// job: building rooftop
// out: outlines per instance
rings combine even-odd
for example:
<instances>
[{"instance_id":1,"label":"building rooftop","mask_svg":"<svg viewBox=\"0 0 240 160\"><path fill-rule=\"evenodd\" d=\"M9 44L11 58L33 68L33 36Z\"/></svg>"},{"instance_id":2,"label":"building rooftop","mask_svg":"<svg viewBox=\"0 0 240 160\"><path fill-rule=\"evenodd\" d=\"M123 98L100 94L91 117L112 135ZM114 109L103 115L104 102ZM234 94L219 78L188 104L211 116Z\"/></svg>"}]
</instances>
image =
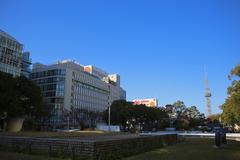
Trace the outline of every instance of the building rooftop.
<instances>
[{"instance_id":1,"label":"building rooftop","mask_svg":"<svg viewBox=\"0 0 240 160\"><path fill-rule=\"evenodd\" d=\"M56 62L56 64L60 64L69 63L73 63L83 67L83 65L74 60L68 59L64 60L61 60Z\"/></svg>"},{"instance_id":2,"label":"building rooftop","mask_svg":"<svg viewBox=\"0 0 240 160\"><path fill-rule=\"evenodd\" d=\"M7 33L0 29L0 35L1 35L10 39L19 43L16 39Z\"/></svg>"}]
</instances>

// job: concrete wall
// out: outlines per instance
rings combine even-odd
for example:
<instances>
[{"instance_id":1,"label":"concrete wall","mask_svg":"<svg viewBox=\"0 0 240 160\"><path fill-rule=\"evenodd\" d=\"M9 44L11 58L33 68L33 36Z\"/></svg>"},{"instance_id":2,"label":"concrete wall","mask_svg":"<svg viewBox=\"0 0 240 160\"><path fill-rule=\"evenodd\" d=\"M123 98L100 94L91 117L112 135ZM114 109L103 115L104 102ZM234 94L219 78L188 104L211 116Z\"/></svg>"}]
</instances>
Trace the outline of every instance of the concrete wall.
<instances>
[{"instance_id":1,"label":"concrete wall","mask_svg":"<svg viewBox=\"0 0 240 160\"><path fill-rule=\"evenodd\" d=\"M0 144L1 148L4 148L8 150L12 150L21 152L34 153L39 154L37 153L42 153L52 155L70 157L87 156L99 158L104 159L110 159L108 158L114 159L129 156L147 151L161 147L165 145L171 144L175 144L177 141L177 134L168 135L152 136L140 136L132 138L104 140L97 140L99 141L91 140L78 140L76 136L76 138L38 138L22 137L0 136Z\"/></svg>"}]
</instances>

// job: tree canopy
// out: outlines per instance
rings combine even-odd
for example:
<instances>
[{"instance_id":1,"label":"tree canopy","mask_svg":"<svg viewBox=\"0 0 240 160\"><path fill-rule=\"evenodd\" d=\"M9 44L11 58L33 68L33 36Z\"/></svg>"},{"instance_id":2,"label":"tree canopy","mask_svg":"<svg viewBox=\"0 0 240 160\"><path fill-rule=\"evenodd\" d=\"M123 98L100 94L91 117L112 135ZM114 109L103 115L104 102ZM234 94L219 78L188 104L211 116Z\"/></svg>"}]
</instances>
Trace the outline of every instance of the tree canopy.
<instances>
[{"instance_id":1,"label":"tree canopy","mask_svg":"<svg viewBox=\"0 0 240 160\"><path fill-rule=\"evenodd\" d=\"M124 128L131 126L139 125L146 126L150 127L151 126L157 129L158 128L164 128L167 124L168 118L169 120L167 113L163 110L159 108L155 108L147 107L144 105L134 105L130 102L128 102L124 100L117 100L112 103L111 108L111 124L118 125L120 125ZM108 111L107 109L104 113L104 118L108 123Z\"/></svg>"},{"instance_id":2,"label":"tree canopy","mask_svg":"<svg viewBox=\"0 0 240 160\"><path fill-rule=\"evenodd\" d=\"M37 86L30 80L22 76L18 77L13 77L12 75L1 72L0 73L0 113L7 112L9 118L10 117L17 117L21 116L30 115L29 114L37 116L41 113L42 101L40 88Z\"/></svg>"},{"instance_id":3,"label":"tree canopy","mask_svg":"<svg viewBox=\"0 0 240 160\"><path fill-rule=\"evenodd\" d=\"M234 79L232 82L231 86L228 87L228 96L224 103L221 107L223 111L221 118L224 124L227 125L232 125L230 126L236 125L234 124L240 125L240 79L239 81L240 75L240 65L237 65L233 70L232 68L231 73L229 77L230 81L233 77Z\"/></svg>"},{"instance_id":4,"label":"tree canopy","mask_svg":"<svg viewBox=\"0 0 240 160\"><path fill-rule=\"evenodd\" d=\"M191 128L195 128L200 125L204 125L203 124L205 120L204 114L200 113L197 108L196 106L192 106L188 107L185 105L183 101L178 101L170 105L166 105L166 107L165 107L167 112L170 116L172 123L173 121L173 126L180 130L182 129L186 130Z\"/></svg>"},{"instance_id":5,"label":"tree canopy","mask_svg":"<svg viewBox=\"0 0 240 160\"><path fill-rule=\"evenodd\" d=\"M123 100L117 100L112 103L111 108L111 124L116 125L120 125L124 128L129 128L129 124L131 126L141 125L143 128L143 130L152 130L153 128L158 129L163 129L170 126L175 127L180 130L185 130L195 128L200 125L204 125L205 119L204 115L199 112L196 106L191 106L187 108L183 101L178 101L165 107L155 108L147 107L144 105L134 105L130 102ZM104 113L104 118L108 123L108 109ZM169 122L173 122L172 126Z\"/></svg>"}]
</instances>

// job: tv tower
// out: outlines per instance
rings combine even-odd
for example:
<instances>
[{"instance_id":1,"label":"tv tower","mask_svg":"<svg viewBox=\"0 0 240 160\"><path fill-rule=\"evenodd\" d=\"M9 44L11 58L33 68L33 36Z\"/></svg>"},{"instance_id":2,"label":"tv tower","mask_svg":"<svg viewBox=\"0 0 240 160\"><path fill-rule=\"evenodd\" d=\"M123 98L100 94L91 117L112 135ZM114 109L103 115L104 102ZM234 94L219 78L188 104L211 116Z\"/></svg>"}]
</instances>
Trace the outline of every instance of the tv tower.
<instances>
[{"instance_id":1,"label":"tv tower","mask_svg":"<svg viewBox=\"0 0 240 160\"><path fill-rule=\"evenodd\" d=\"M204 66L205 78L205 91L206 105L206 112L207 110L206 115L208 117L212 114L211 109L211 99L210 99L212 95L208 84L208 79L206 70L206 66Z\"/></svg>"}]
</instances>

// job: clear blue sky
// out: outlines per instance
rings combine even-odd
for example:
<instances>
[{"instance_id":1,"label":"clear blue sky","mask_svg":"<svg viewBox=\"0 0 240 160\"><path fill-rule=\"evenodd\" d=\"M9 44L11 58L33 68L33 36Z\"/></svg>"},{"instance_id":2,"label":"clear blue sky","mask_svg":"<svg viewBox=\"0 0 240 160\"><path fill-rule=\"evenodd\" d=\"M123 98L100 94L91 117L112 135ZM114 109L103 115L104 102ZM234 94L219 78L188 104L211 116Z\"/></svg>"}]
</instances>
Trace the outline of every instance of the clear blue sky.
<instances>
[{"instance_id":1,"label":"clear blue sky","mask_svg":"<svg viewBox=\"0 0 240 160\"><path fill-rule=\"evenodd\" d=\"M25 45L25 49L32 53L33 62L40 62L48 64L64 59L74 59L85 65L89 64L93 64L111 73L118 73L121 75L122 85L127 92L127 99L155 97L159 99L159 104L163 105L174 102L178 100L182 100L188 105L196 105L201 112L205 112L204 85L204 72L203 67L206 63L209 81L212 92L212 102L213 112L220 112L218 106L223 103L226 97L227 86L231 83L226 79L229 72L234 66L240 62L240 0L166 0L95 0L74 1L68 0L38 0L0 0L0 28L9 33Z\"/></svg>"}]
</instances>

